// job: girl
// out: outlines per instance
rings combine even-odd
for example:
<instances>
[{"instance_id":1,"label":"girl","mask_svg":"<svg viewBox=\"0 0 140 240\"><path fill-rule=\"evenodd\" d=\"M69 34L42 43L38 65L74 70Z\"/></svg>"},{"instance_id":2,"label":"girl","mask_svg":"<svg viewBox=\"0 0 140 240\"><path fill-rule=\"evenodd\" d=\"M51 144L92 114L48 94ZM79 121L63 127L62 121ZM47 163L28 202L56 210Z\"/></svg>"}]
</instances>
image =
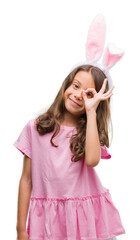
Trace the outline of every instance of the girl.
<instances>
[{"instance_id":1,"label":"girl","mask_svg":"<svg viewBox=\"0 0 140 240\"><path fill-rule=\"evenodd\" d=\"M80 240L115 240L117 235L125 233L118 210L114 205L108 189L103 186L95 170L101 159L109 159L111 156L108 150L109 144L108 129L111 118L110 109L110 99L113 94L113 85L109 90L109 85L105 73L99 68L90 64L85 64L77 67L68 74L61 87L54 101L48 110L43 114L34 119L29 120L23 129L14 145L18 149L24 154L24 162L22 175L20 180L18 202L17 231L17 239L20 240ZM27 228L26 227L26 222L29 208L29 214Z\"/></svg>"}]
</instances>

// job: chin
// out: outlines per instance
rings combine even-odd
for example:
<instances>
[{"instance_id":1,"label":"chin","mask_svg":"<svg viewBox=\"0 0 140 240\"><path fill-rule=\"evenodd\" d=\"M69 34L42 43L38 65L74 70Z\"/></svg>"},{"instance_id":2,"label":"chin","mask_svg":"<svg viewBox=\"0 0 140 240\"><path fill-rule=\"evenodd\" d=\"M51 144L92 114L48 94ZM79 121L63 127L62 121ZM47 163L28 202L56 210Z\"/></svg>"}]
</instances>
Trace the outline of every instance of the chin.
<instances>
[{"instance_id":1,"label":"chin","mask_svg":"<svg viewBox=\"0 0 140 240\"><path fill-rule=\"evenodd\" d=\"M85 113L85 109L80 110L82 109L79 110L78 108L74 108L74 107L70 105L69 101L71 100L67 99L67 101L65 103L65 107L66 111L70 113L71 114L75 115L76 116L80 116L84 114Z\"/></svg>"}]
</instances>

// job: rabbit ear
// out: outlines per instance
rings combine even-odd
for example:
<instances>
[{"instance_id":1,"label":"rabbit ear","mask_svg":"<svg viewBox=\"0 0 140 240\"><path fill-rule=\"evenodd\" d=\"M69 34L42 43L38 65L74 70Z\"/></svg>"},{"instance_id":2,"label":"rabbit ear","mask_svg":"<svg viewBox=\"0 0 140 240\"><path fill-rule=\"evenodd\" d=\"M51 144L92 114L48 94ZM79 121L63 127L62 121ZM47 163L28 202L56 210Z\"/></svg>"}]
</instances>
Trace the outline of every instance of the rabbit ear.
<instances>
[{"instance_id":1,"label":"rabbit ear","mask_svg":"<svg viewBox=\"0 0 140 240\"><path fill-rule=\"evenodd\" d=\"M104 48L105 38L106 28L105 21L103 15L100 14L96 16L92 22L88 32L87 40L86 45L86 57L88 61L96 61L100 58Z\"/></svg>"},{"instance_id":2,"label":"rabbit ear","mask_svg":"<svg viewBox=\"0 0 140 240\"><path fill-rule=\"evenodd\" d=\"M103 64L106 68L110 68L116 64L122 57L124 55L124 51L118 48L114 45L112 44L108 44L106 48L105 53L103 59Z\"/></svg>"}]
</instances>

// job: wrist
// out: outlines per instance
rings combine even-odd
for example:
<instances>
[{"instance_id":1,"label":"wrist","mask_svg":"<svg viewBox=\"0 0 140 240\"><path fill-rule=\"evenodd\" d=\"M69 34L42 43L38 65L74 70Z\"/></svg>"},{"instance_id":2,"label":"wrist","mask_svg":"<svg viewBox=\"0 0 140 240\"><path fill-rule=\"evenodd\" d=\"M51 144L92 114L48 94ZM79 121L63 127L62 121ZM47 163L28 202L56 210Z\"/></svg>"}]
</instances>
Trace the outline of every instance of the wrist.
<instances>
[{"instance_id":1,"label":"wrist","mask_svg":"<svg viewBox=\"0 0 140 240\"><path fill-rule=\"evenodd\" d=\"M28 235L27 231L22 231L24 232L17 232L17 240L24 239L29 239L29 235Z\"/></svg>"},{"instance_id":2,"label":"wrist","mask_svg":"<svg viewBox=\"0 0 140 240\"><path fill-rule=\"evenodd\" d=\"M97 114L95 109L91 109L87 111L86 110L86 114L87 116L93 114L91 115L96 115Z\"/></svg>"}]
</instances>

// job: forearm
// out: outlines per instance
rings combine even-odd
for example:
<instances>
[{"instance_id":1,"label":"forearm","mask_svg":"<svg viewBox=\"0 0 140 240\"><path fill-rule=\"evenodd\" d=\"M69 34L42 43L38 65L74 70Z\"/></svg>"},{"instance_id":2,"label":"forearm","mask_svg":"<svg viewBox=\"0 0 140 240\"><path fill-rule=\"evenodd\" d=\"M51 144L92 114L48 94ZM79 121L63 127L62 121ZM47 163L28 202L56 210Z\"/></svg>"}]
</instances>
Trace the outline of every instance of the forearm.
<instances>
[{"instance_id":1,"label":"forearm","mask_svg":"<svg viewBox=\"0 0 140 240\"><path fill-rule=\"evenodd\" d=\"M86 134L85 151L85 158L87 165L93 167L97 165L100 159L100 144L98 131L97 127L96 116L96 111L94 110L90 110L92 111L87 112L87 119Z\"/></svg>"},{"instance_id":2,"label":"forearm","mask_svg":"<svg viewBox=\"0 0 140 240\"><path fill-rule=\"evenodd\" d=\"M28 212L29 207L30 199L31 194L32 186L31 182L29 182L25 180L21 177L19 184L18 201L17 218L17 227L16 225L17 232L27 231L26 230L26 223Z\"/></svg>"}]
</instances>

